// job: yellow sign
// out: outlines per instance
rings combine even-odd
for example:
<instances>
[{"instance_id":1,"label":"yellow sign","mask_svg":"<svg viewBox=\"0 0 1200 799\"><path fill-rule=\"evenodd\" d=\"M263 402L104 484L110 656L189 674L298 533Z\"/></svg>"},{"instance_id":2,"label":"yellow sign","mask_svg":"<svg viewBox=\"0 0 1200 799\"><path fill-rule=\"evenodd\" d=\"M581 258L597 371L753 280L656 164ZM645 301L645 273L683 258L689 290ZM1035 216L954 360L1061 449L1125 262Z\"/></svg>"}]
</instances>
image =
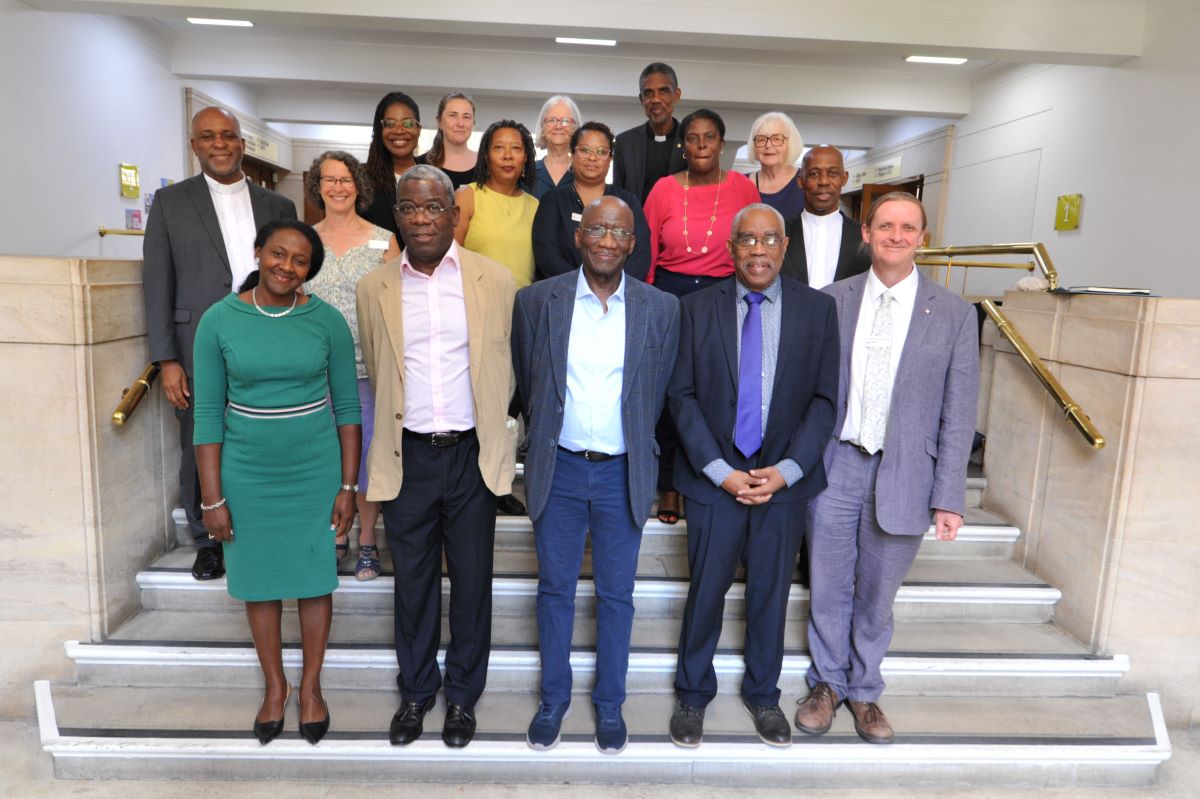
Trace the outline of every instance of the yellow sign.
<instances>
[{"instance_id":1,"label":"yellow sign","mask_svg":"<svg viewBox=\"0 0 1200 799\"><path fill-rule=\"evenodd\" d=\"M1082 194L1072 194L1068 195L1060 195L1057 199L1057 203L1054 227L1058 231L1075 230L1079 228L1082 198Z\"/></svg>"},{"instance_id":2,"label":"yellow sign","mask_svg":"<svg viewBox=\"0 0 1200 799\"><path fill-rule=\"evenodd\" d=\"M122 198L135 199L140 196L140 184L138 166L125 163L120 163L119 168L120 190Z\"/></svg>"},{"instance_id":3,"label":"yellow sign","mask_svg":"<svg viewBox=\"0 0 1200 799\"><path fill-rule=\"evenodd\" d=\"M265 137L261 137L251 133L244 133L246 154L275 164L279 163L279 148L277 143Z\"/></svg>"}]
</instances>

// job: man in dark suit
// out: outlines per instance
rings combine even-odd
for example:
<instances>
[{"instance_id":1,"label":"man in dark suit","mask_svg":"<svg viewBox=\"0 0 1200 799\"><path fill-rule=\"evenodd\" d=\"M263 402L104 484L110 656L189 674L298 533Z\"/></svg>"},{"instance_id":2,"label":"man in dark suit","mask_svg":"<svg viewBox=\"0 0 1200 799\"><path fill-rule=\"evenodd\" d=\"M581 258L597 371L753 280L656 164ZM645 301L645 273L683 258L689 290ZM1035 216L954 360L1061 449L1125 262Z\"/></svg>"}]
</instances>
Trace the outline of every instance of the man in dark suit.
<instances>
[{"instance_id":1,"label":"man in dark suit","mask_svg":"<svg viewBox=\"0 0 1200 799\"><path fill-rule=\"evenodd\" d=\"M895 191L876 199L861 230L872 256L871 271L825 288L837 303L841 342L840 375L835 432L823 455L830 486L809 505L811 593L808 641L812 662L807 678L811 691L796 712L796 727L815 736L829 730L838 703L847 701L859 736L872 743L891 743L894 731L877 702L885 686L879 669L893 634L892 604L932 521L938 540L953 540L963 522L967 463L973 438L979 377L977 318L972 305L915 271L914 253L923 240L926 224L924 208L915 196Z\"/></svg>"},{"instance_id":2,"label":"man in dark suit","mask_svg":"<svg viewBox=\"0 0 1200 799\"><path fill-rule=\"evenodd\" d=\"M654 62L643 69L639 81L639 97L648 121L644 124L625 131L617 136L614 158L613 184L634 194L644 204L649 192L660 178L684 170L684 161L678 121L673 117L673 110L681 95L675 71L666 63Z\"/></svg>"},{"instance_id":3,"label":"man in dark suit","mask_svg":"<svg viewBox=\"0 0 1200 799\"><path fill-rule=\"evenodd\" d=\"M668 394L681 445L674 479L686 499L690 584L680 638L675 686L678 701L670 725L671 740L681 746L698 746L702 740L704 710L718 691L712 662L722 626L724 598L740 561L746 565L744 671L740 694L761 739L772 746L789 746L792 730L778 705L784 626L793 567L804 529L804 512L808 499L827 485L821 456L832 430L837 389L838 342L835 309L828 297L777 273L787 244L782 216L768 205L752 204L735 216L729 248L735 264L734 278L682 298L679 357Z\"/></svg>"},{"instance_id":4,"label":"man in dark suit","mask_svg":"<svg viewBox=\"0 0 1200 799\"><path fill-rule=\"evenodd\" d=\"M294 202L249 182L241 170L245 144L237 118L223 109L208 106L192 118L190 141L203 173L157 191L147 222L143 246L144 274L143 286L150 360L159 362L163 392L174 408L180 427L180 492L190 531L199 549L191 572L197 580L215 579L225 574L220 546L209 539L201 520L200 492L192 440L193 418L189 401L195 331L203 313L256 270L253 245L257 230L272 219L297 218Z\"/></svg>"},{"instance_id":5,"label":"man in dark suit","mask_svg":"<svg viewBox=\"0 0 1200 799\"><path fill-rule=\"evenodd\" d=\"M541 701L526 738L533 749L549 749L558 743L561 724L570 706L572 681L570 657L575 595L587 533L591 534L597 620L596 682L593 692L597 746L604 754L621 752L628 736L622 713L634 608L632 600L641 535L654 498L659 452L653 436L679 345L678 299L624 274L623 267L635 245L633 212L625 202L612 196L597 199L586 208L575 237L583 268L536 283L518 292L514 309L512 345L516 376L529 425L525 471L529 512L533 520L539 567L537 611L542 672Z\"/></svg>"},{"instance_id":6,"label":"man in dark suit","mask_svg":"<svg viewBox=\"0 0 1200 799\"><path fill-rule=\"evenodd\" d=\"M800 173L804 194L804 211L787 223L788 247L783 261L782 274L797 279L817 290L831 283L865 272L870 266L870 257L863 247L859 224L840 211L841 193L848 179L841 152L834 146L820 145L809 150L802 159Z\"/></svg>"}]
</instances>

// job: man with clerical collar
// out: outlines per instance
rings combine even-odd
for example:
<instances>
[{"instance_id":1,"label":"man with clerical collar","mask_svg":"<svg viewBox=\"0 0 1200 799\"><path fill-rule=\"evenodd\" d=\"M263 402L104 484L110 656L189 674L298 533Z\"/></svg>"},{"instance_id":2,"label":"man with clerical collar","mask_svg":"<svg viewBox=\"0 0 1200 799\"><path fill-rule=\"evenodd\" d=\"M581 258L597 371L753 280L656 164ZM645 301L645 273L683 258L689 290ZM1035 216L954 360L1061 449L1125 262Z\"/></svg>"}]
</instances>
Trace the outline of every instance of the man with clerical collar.
<instances>
[{"instance_id":1,"label":"man with clerical collar","mask_svg":"<svg viewBox=\"0 0 1200 799\"><path fill-rule=\"evenodd\" d=\"M967 465L974 434L979 373L977 317L972 305L915 270L914 257L926 231L926 211L914 195L894 191L875 200L860 230L873 262L869 272L834 283L823 290L836 301L841 352L834 433L823 454L830 486L814 499L808 510L808 551L811 568L811 605L808 626L808 645L812 662L806 678L811 690L796 712L795 725L806 734L821 735L830 729L837 706L845 700L859 736L871 743L884 744L893 741L893 730L878 701L885 687L880 668L893 634L893 602L932 522L937 540L953 540L963 523Z\"/></svg>"},{"instance_id":2,"label":"man with clerical collar","mask_svg":"<svg viewBox=\"0 0 1200 799\"><path fill-rule=\"evenodd\" d=\"M787 243L782 215L766 204L751 204L736 214L728 247L734 262L735 276L682 298L679 355L668 395L680 442L674 479L686 502L690 584L680 636L675 684L677 706L669 724L672 742L690 748L701 744L705 709L718 692L713 660L721 630L725 597L740 564L745 566L745 672L740 686L743 703L761 740L774 747L791 745L791 728L779 705L786 614L796 555L803 537L807 501L827 485L821 456L832 431L837 394L838 326L832 299L778 272Z\"/></svg>"},{"instance_id":3,"label":"man with clerical collar","mask_svg":"<svg viewBox=\"0 0 1200 799\"><path fill-rule=\"evenodd\" d=\"M539 572L537 613L542 672L540 706L528 729L527 745L543 751L559 743L561 726L571 704L572 676L570 662L576 588L589 532L597 617L596 680L592 693L596 747L605 754L620 753L629 738L622 714L634 609L632 600L642 532L655 496L659 453L653 437L675 361L679 334L678 299L625 274L623 268L635 245L633 212L623 200L609 195L590 203L574 236L582 258L582 268L532 284L516 294L511 352L529 426L525 474L529 512L533 520Z\"/></svg>"},{"instance_id":4,"label":"man with clerical collar","mask_svg":"<svg viewBox=\"0 0 1200 799\"><path fill-rule=\"evenodd\" d=\"M180 427L179 490L189 529L198 549L191 573L196 580L217 579L225 574L221 546L209 537L202 521L200 491L194 451L190 381L193 373L193 345L200 318L208 308L231 292L236 292L247 277L257 270L253 247L258 229L273 219L296 219L295 203L285 197L249 182L242 170L245 143L237 117L220 107L206 107L193 115L189 141L202 173L156 191L148 218L143 245L143 290L150 360L160 364L163 393L174 408Z\"/></svg>"},{"instance_id":5,"label":"man with clerical collar","mask_svg":"<svg viewBox=\"0 0 1200 799\"><path fill-rule=\"evenodd\" d=\"M666 63L654 62L645 67L639 78L639 96L648 122L623 132L617 136L613 172L613 184L635 194L643 204L654 185L661 178L683 170L684 162L678 122L673 116L673 110L681 95L675 71Z\"/></svg>"},{"instance_id":6,"label":"man with clerical collar","mask_svg":"<svg viewBox=\"0 0 1200 799\"><path fill-rule=\"evenodd\" d=\"M802 158L800 176L804 194L804 210L788 222L789 244L781 272L818 290L835 281L865 272L870 266L870 257L862 244L859 224L840 211L841 192L848 180L841 151L831 145L820 145L809 150Z\"/></svg>"}]
</instances>

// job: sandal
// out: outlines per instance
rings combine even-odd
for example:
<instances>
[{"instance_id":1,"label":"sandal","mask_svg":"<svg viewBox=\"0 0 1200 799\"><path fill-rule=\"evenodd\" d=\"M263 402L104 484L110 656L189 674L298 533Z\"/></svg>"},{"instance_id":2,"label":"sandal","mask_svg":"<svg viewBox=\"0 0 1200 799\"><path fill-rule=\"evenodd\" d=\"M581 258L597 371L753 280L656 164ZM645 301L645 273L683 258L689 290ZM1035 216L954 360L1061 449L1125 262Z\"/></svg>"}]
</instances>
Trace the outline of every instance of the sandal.
<instances>
[{"instance_id":1,"label":"sandal","mask_svg":"<svg viewBox=\"0 0 1200 799\"><path fill-rule=\"evenodd\" d=\"M660 500L660 506L657 513L658 520L664 524L673 525L679 521L680 515L680 511L678 507L679 500L679 496L678 492L672 491L664 491ZM673 499L674 508L664 508L663 505L669 496Z\"/></svg>"},{"instance_id":2,"label":"sandal","mask_svg":"<svg viewBox=\"0 0 1200 799\"><path fill-rule=\"evenodd\" d=\"M335 562L339 563L348 555L349 549L349 540L348 535L344 536L335 537ZM339 538L342 539L339 543Z\"/></svg>"},{"instance_id":3,"label":"sandal","mask_svg":"<svg viewBox=\"0 0 1200 799\"><path fill-rule=\"evenodd\" d=\"M360 581L368 581L377 578L381 571L381 565L378 555L378 548L374 545L361 545L359 551L359 557L355 569L355 578Z\"/></svg>"}]
</instances>

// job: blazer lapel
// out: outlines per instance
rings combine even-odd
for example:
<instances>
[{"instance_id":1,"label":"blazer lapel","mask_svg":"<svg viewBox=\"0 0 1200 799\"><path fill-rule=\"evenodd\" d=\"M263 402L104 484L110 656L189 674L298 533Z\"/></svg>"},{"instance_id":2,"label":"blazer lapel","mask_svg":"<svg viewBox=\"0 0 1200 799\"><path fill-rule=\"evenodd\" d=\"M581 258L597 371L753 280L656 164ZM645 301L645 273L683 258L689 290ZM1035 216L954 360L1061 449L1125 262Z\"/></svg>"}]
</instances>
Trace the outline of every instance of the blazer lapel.
<instances>
[{"instance_id":1,"label":"blazer lapel","mask_svg":"<svg viewBox=\"0 0 1200 799\"><path fill-rule=\"evenodd\" d=\"M834 278L835 281L844 279L848 274L854 260L858 247L862 244L861 225L843 214L841 246Z\"/></svg>"},{"instance_id":2,"label":"blazer lapel","mask_svg":"<svg viewBox=\"0 0 1200 799\"><path fill-rule=\"evenodd\" d=\"M837 309L839 318L841 347L840 382L843 392L841 396L845 397L845 390L849 385L851 359L857 322L860 312L868 272L850 279L843 284L846 289Z\"/></svg>"},{"instance_id":3,"label":"blazer lapel","mask_svg":"<svg viewBox=\"0 0 1200 799\"><path fill-rule=\"evenodd\" d=\"M484 343L482 339L485 322L481 295L482 291L483 272L474 262L465 257L466 253L462 248L458 248L460 270L463 287L468 337L469 365L472 386L477 388L480 384L480 375Z\"/></svg>"},{"instance_id":4,"label":"blazer lapel","mask_svg":"<svg viewBox=\"0 0 1200 799\"><path fill-rule=\"evenodd\" d=\"M724 350L729 371L731 383L736 392L738 383L739 368L736 332L737 318L735 279L722 283L720 290L713 293L713 301L716 305L715 314L718 324L718 330Z\"/></svg>"},{"instance_id":5,"label":"blazer lapel","mask_svg":"<svg viewBox=\"0 0 1200 799\"><path fill-rule=\"evenodd\" d=\"M785 283L781 284L780 333L773 387L771 408L768 408L768 420L775 403L775 398L781 396L780 386L787 369L790 354L794 348L786 344L798 339L800 335L800 318L798 313L793 313L791 306L795 299Z\"/></svg>"},{"instance_id":6,"label":"blazer lapel","mask_svg":"<svg viewBox=\"0 0 1200 799\"><path fill-rule=\"evenodd\" d=\"M266 190L254 183L248 181L252 209L252 213L256 232L271 219Z\"/></svg>"},{"instance_id":7,"label":"blazer lapel","mask_svg":"<svg viewBox=\"0 0 1200 799\"><path fill-rule=\"evenodd\" d=\"M933 317L936 312L936 293L932 289L932 284L918 271L918 285L908 330L897 369L897 381L908 372L907 362L916 357L930 326L934 322ZM898 393L894 387L893 398Z\"/></svg>"},{"instance_id":8,"label":"blazer lapel","mask_svg":"<svg viewBox=\"0 0 1200 799\"><path fill-rule=\"evenodd\" d=\"M576 283L572 282L566 285L558 286L552 291L547 307L551 361L551 365L560 404L565 400L566 390L566 375L569 338L573 316Z\"/></svg>"},{"instance_id":9,"label":"blazer lapel","mask_svg":"<svg viewBox=\"0 0 1200 799\"><path fill-rule=\"evenodd\" d=\"M229 269L229 261L224 241L207 183L202 173L194 178L188 187L188 194L204 227L227 270Z\"/></svg>"},{"instance_id":10,"label":"blazer lapel","mask_svg":"<svg viewBox=\"0 0 1200 799\"><path fill-rule=\"evenodd\" d=\"M403 304L402 279L400 268L401 259L397 258L380 268L386 270L387 277L383 282L383 288L379 298L384 323L393 351L393 355L402 379L404 370Z\"/></svg>"},{"instance_id":11,"label":"blazer lapel","mask_svg":"<svg viewBox=\"0 0 1200 799\"><path fill-rule=\"evenodd\" d=\"M644 308L645 300L641 292L636 290L633 279L625 277L625 347L623 371L623 381L621 397L623 407L627 400L633 385L637 369L641 359L647 333L647 315Z\"/></svg>"}]
</instances>

